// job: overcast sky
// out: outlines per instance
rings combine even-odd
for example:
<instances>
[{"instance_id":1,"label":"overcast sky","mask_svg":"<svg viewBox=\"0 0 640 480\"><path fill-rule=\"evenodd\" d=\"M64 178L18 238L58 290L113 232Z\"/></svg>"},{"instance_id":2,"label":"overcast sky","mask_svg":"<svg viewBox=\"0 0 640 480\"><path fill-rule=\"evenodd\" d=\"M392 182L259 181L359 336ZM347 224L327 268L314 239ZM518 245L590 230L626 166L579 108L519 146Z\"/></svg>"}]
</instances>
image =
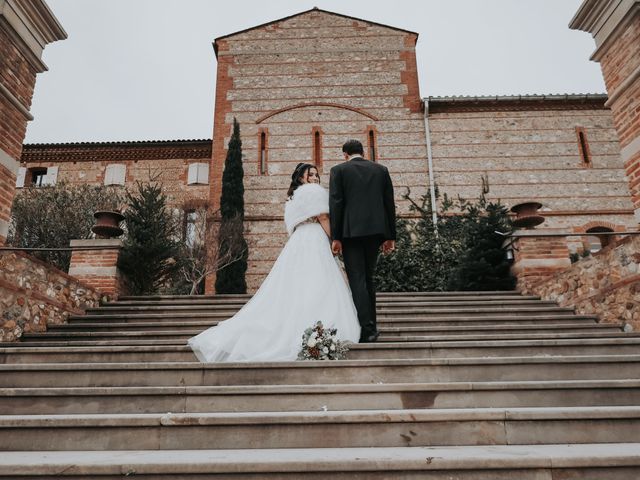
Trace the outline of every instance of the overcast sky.
<instances>
[{"instance_id":1,"label":"overcast sky","mask_svg":"<svg viewBox=\"0 0 640 480\"><path fill-rule=\"evenodd\" d=\"M595 47L590 34L569 29L568 24L582 0L204 0L46 0L68 34L69 39L47 46L43 57L50 70L38 76L32 109L35 120L29 124L26 143L53 142L212 138L216 61L211 42L217 37L316 7L418 32L417 57L421 96L539 94L554 93L604 93L605 89L599 65L588 59Z\"/></svg>"}]
</instances>

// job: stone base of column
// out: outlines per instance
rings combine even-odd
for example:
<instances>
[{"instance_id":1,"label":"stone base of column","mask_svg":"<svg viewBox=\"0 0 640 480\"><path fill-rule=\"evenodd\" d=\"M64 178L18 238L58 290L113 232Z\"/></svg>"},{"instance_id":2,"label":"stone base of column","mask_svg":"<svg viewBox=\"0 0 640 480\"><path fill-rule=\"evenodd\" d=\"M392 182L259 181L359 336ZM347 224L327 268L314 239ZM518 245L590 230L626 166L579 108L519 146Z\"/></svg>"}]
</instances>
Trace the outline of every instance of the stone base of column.
<instances>
[{"instance_id":1,"label":"stone base of column","mask_svg":"<svg viewBox=\"0 0 640 480\"><path fill-rule=\"evenodd\" d=\"M113 299L125 293L125 285L123 276L117 267L118 258L123 244L121 239L89 239L85 240L73 240L69 243L72 248L83 247L96 248L91 250L74 250L71 257L69 274Z\"/></svg>"}]
</instances>

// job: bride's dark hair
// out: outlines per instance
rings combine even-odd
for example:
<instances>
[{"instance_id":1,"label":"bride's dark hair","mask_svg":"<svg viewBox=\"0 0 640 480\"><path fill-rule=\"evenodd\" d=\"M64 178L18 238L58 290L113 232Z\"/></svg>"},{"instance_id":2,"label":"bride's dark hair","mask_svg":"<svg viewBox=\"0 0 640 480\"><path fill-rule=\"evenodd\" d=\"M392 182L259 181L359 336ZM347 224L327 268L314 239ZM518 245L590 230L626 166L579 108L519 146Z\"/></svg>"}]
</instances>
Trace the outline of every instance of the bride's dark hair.
<instances>
[{"instance_id":1,"label":"bride's dark hair","mask_svg":"<svg viewBox=\"0 0 640 480\"><path fill-rule=\"evenodd\" d=\"M299 186L303 185L302 180L306 172L313 168L317 171L317 167L315 165L306 163L299 163L296 167L291 177L291 183L287 192L287 197L292 197L294 192Z\"/></svg>"}]
</instances>

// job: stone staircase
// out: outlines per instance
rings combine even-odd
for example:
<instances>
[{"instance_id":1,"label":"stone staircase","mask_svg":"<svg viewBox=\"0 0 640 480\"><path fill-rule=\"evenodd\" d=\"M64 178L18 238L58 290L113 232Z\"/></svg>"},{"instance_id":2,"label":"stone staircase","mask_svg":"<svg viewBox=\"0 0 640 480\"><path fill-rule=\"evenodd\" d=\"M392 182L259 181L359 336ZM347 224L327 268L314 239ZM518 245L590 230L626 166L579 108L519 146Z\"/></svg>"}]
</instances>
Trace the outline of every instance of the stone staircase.
<instances>
[{"instance_id":1,"label":"stone staircase","mask_svg":"<svg viewBox=\"0 0 640 480\"><path fill-rule=\"evenodd\" d=\"M104 479L129 477L147 479L291 479L295 478L517 480L640 479L640 334L622 332L622 324L599 324L595 317L576 315L572 310L513 292L379 294L378 315L381 336L378 343L354 345L347 361L331 362L199 364L185 343L186 339L230 316L245 303L249 296L181 297L124 297L40 334L25 335L21 343L0 345L0 478Z\"/></svg>"}]
</instances>

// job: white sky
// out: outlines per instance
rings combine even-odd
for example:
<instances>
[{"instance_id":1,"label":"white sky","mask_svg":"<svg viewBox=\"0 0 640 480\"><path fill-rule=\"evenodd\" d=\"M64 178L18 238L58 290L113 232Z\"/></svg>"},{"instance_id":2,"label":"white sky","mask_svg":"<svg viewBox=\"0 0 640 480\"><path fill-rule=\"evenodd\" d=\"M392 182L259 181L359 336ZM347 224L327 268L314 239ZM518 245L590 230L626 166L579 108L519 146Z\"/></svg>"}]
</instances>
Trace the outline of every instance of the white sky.
<instances>
[{"instance_id":1,"label":"white sky","mask_svg":"<svg viewBox=\"0 0 640 480\"><path fill-rule=\"evenodd\" d=\"M538 94L553 93L604 93L605 89L599 65L588 58L596 47L589 34L568 29L568 24L582 0L197 0L46 0L69 35L67 40L51 44L45 49L44 60L50 70L38 76L32 109L35 119L29 126L25 143L212 138L216 61L211 42L218 37L315 7L418 32L417 57L421 96Z\"/></svg>"}]
</instances>

